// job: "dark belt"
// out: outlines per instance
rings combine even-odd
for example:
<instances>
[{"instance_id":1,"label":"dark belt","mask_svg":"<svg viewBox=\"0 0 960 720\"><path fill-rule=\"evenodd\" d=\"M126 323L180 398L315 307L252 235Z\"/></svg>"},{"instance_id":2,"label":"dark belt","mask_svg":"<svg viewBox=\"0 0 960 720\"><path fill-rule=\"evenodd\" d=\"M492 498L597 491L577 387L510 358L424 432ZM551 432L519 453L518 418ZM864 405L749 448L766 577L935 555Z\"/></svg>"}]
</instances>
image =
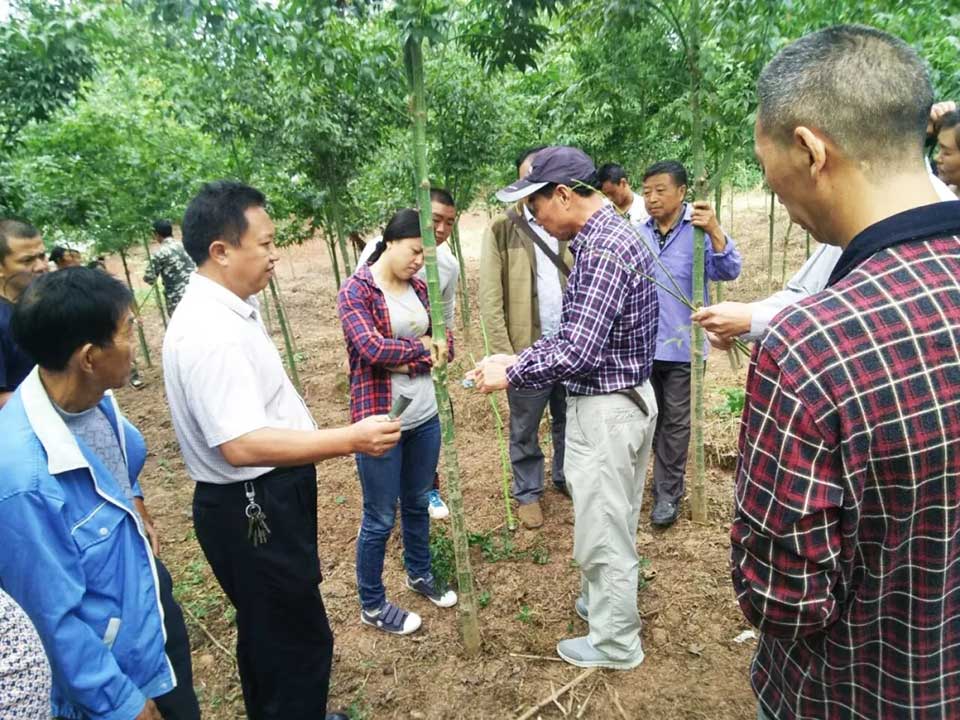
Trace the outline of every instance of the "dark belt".
<instances>
[{"instance_id":1,"label":"dark belt","mask_svg":"<svg viewBox=\"0 0 960 720\"><path fill-rule=\"evenodd\" d=\"M635 388L631 387L613 391L610 393L598 393L593 395L567 390L568 395L576 397L595 397L606 394L620 394L626 396L642 412L644 416L649 417L649 410L643 398Z\"/></svg>"}]
</instances>

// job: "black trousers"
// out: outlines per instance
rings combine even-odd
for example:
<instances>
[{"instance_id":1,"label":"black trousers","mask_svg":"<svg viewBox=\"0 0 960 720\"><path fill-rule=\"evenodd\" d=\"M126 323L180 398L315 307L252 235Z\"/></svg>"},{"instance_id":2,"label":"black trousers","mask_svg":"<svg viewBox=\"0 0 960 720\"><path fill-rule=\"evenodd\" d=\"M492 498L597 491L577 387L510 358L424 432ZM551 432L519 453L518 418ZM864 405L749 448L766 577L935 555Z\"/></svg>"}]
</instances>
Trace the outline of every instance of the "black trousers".
<instances>
[{"instance_id":1,"label":"black trousers","mask_svg":"<svg viewBox=\"0 0 960 720\"><path fill-rule=\"evenodd\" d=\"M654 441L655 462L654 467L654 503L662 500L677 503L683 498L685 473L691 432L690 388L691 363L660 361L654 360L650 380L654 390L658 406L658 413Z\"/></svg>"},{"instance_id":2,"label":"black trousers","mask_svg":"<svg viewBox=\"0 0 960 720\"><path fill-rule=\"evenodd\" d=\"M247 716L251 720L317 720L325 717L333 650L333 637L318 586L321 576L317 545L317 491L314 465L278 469L252 481L258 503L265 514L271 533L267 542L255 548L248 537L247 500L242 482L225 485L198 483L194 494L193 515L197 539L222 589L236 609L238 664Z\"/></svg>"},{"instance_id":3,"label":"black trousers","mask_svg":"<svg viewBox=\"0 0 960 720\"><path fill-rule=\"evenodd\" d=\"M164 612L164 624L167 636L165 647L165 651L173 667L177 681L177 687L172 691L153 699L165 720L199 720L201 716L197 697L193 685L192 665L189 640L183 614L173 595L173 582L169 573L160 560L156 559L161 604Z\"/></svg>"}]
</instances>

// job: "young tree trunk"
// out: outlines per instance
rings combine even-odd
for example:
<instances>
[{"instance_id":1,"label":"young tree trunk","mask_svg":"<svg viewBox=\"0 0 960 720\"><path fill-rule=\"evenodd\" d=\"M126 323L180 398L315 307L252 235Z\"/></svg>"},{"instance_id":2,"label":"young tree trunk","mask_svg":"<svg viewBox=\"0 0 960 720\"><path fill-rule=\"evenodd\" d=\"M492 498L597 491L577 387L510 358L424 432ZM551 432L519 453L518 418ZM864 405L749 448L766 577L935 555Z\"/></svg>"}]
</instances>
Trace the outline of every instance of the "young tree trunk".
<instances>
[{"instance_id":1,"label":"young tree trunk","mask_svg":"<svg viewBox=\"0 0 960 720\"><path fill-rule=\"evenodd\" d=\"M268 333L272 335L274 331L272 316L270 312L270 299L267 291L265 288L261 293L260 300L260 304L266 329L267 329Z\"/></svg>"},{"instance_id":2,"label":"young tree trunk","mask_svg":"<svg viewBox=\"0 0 960 720\"><path fill-rule=\"evenodd\" d=\"M342 259L345 272L347 276L351 275L354 267L351 263L348 254L346 240L344 235L341 221L339 205L335 199L331 206L331 208L334 230Z\"/></svg>"},{"instance_id":3,"label":"young tree trunk","mask_svg":"<svg viewBox=\"0 0 960 720\"><path fill-rule=\"evenodd\" d=\"M157 285L159 278L154 283L152 290L155 292L157 300L157 305L163 326L166 330L167 324L167 316L164 305L165 301L163 294L159 289ZM148 266L151 263L152 257L149 248L149 243L146 238L142 238L142 241Z\"/></svg>"},{"instance_id":4,"label":"young tree trunk","mask_svg":"<svg viewBox=\"0 0 960 720\"><path fill-rule=\"evenodd\" d=\"M279 289L274 277L270 277L269 288L274 301L274 305L275 311L284 341L286 359L290 373L291 379L295 386L298 392L302 394L302 389L297 368L294 347L282 302L280 300Z\"/></svg>"},{"instance_id":5,"label":"young tree trunk","mask_svg":"<svg viewBox=\"0 0 960 720\"><path fill-rule=\"evenodd\" d=\"M135 317L140 347L142 353L148 367L152 367L152 363L147 342L143 328L139 307L136 301L134 289L132 283L126 256L125 250L120 250L120 254L126 278L127 285L134 297L132 308Z\"/></svg>"},{"instance_id":6,"label":"young tree trunk","mask_svg":"<svg viewBox=\"0 0 960 720\"><path fill-rule=\"evenodd\" d=\"M331 264L335 279L337 290L342 286L340 270L332 238L324 237L323 241L328 251L330 258Z\"/></svg>"},{"instance_id":7,"label":"young tree trunk","mask_svg":"<svg viewBox=\"0 0 960 720\"><path fill-rule=\"evenodd\" d=\"M479 652L481 640L472 571L470 561L454 427L447 385L447 364L445 359L434 366L433 375L442 430L442 438L459 594L459 610L464 647L468 656ZM414 153L420 221L431 310L433 341L435 349L446 346L446 333L436 256L436 243L433 229L426 144L426 104L422 47L422 38L412 33L406 40L404 57L410 89L410 108L413 124Z\"/></svg>"},{"instance_id":8,"label":"young tree trunk","mask_svg":"<svg viewBox=\"0 0 960 720\"><path fill-rule=\"evenodd\" d=\"M691 323L691 432L693 463L691 490L691 511L693 522L704 523L707 518L707 508L705 484L705 466L703 432L703 384L704 380L703 329L698 323ZM694 199L699 200L706 199L707 191L703 129L700 104L702 78L700 64L700 0L691 0L688 39L688 61L691 83L691 109L692 119L691 146L694 169ZM702 229L694 229L692 303L698 307L702 305L704 294L704 233Z\"/></svg>"},{"instance_id":9,"label":"young tree trunk","mask_svg":"<svg viewBox=\"0 0 960 720\"><path fill-rule=\"evenodd\" d=\"M729 218L728 233L732 238L734 235L734 212L735 196L734 187L731 183L730 187L729 200Z\"/></svg>"},{"instance_id":10,"label":"young tree trunk","mask_svg":"<svg viewBox=\"0 0 960 720\"><path fill-rule=\"evenodd\" d=\"M468 280L466 272L465 259L462 252L459 230L459 213L451 234L450 242L459 265L460 273L458 287L458 292L460 299L461 316L464 330L465 343L467 347L471 347L471 315L469 303Z\"/></svg>"},{"instance_id":11,"label":"young tree trunk","mask_svg":"<svg viewBox=\"0 0 960 720\"><path fill-rule=\"evenodd\" d=\"M767 269L768 270L767 277L768 281L767 286L768 292L773 290L774 245L775 225L775 195L772 191L770 194L769 219L769 223Z\"/></svg>"},{"instance_id":12,"label":"young tree trunk","mask_svg":"<svg viewBox=\"0 0 960 720\"><path fill-rule=\"evenodd\" d=\"M781 278L780 289L783 289L786 281L787 259L787 254L789 239L794 225L792 221L789 224L783 240L782 255Z\"/></svg>"},{"instance_id":13,"label":"young tree trunk","mask_svg":"<svg viewBox=\"0 0 960 720\"><path fill-rule=\"evenodd\" d=\"M811 238L808 230L805 234L805 254L807 259L809 259L811 252L811 244L810 242Z\"/></svg>"}]
</instances>

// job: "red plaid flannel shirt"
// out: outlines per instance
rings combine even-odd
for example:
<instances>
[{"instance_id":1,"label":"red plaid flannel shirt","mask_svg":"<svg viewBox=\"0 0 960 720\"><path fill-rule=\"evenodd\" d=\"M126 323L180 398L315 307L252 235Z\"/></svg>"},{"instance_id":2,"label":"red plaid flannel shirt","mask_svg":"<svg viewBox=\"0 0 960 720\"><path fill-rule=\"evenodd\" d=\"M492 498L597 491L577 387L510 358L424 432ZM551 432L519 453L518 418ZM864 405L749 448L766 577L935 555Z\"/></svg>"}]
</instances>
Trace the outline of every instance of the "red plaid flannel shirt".
<instances>
[{"instance_id":1,"label":"red plaid flannel shirt","mask_svg":"<svg viewBox=\"0 0 960 720\"><path fill-rule=\"evenodd\" d=\"M408 365L410 376L428 374L431 370L430 353L423 346L419 338L393 338L389 314L385 297L373 278L369 266L361 265L345 283L338 294L338 312L342 325L347 346L350 370L350 402L352 423L369 416L388 413L392 403L390 372L387 368L400 365ZM426 283L414 276L410 282L429 315L430 308ZM447 333L449 359L454 357L453 336L448 328Z\"/></svg>"},{"instance_id":2,"label":"red plaid flannel shirt","mask_svg":"<svg viewBox=\"0 0 960 720\"><path fill-rule=\"evenodd\" d=\"M732 581L743 613L761 633L750 677L765 712L778 720L861 720L960 718L960 237L960 202L909 210L866 229L843 253L828 289L779 314L757 348L750 370L741 432L732 535Z\"/></svg>"}]
</instances>

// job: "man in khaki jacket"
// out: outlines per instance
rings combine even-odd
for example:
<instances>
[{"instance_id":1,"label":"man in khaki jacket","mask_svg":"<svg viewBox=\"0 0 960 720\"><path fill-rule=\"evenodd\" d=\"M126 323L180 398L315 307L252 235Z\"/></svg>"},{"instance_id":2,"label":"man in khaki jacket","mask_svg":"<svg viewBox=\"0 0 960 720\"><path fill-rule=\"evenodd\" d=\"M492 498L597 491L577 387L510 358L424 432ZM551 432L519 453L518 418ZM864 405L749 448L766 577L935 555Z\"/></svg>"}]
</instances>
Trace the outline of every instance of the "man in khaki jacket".
<instances>
[{"instance_id":1,"label":"man in khaki jacket","mask_svg":"<svg viewBox=\"0 0 960 720\"><path fill-rule=\"evenodd\" d=\"M519 203L494 219L483 235L480 270L480 308L492 354L518 354L541 337L555 334L559 330L562 295L566 285L566 276L574 262L565 241L558 241L535 222L524 204ZM550 387L536 390L508 389L510 415L510 456L513 468L512 492L519 505L518 514L524 526L531 529L542 526L543 518L539 502L544 486L544 456L539 444L538 430L545 408L549 403L552 421L553 460L552 471L554 486L567 495L563 466L566 413L566 395L562 385L558 383ZM523 151L517 159L518 178L529 173L533 157L542 146ZM557 263L565 267L567 271L561 271ZM534 242L533 233L541 242Z\"/></svg>"}]
</instances>

